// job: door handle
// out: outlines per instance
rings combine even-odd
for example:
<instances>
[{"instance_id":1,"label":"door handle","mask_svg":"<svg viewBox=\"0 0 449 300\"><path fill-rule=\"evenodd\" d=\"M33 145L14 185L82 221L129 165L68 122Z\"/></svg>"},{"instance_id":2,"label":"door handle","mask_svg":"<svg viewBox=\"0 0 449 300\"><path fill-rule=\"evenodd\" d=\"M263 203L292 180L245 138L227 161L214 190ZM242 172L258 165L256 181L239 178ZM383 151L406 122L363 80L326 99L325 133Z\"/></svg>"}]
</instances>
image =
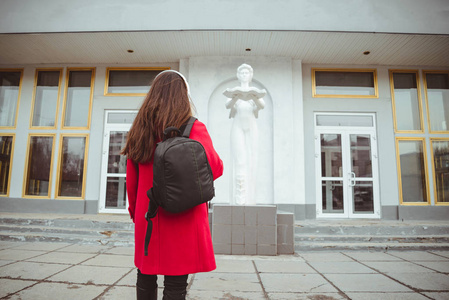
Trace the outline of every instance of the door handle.
<instances>
[{"instance_id":1,"label":"door handle","mask_svg":"<svg viewBox=\"0 0 449 300\"><path fill-rule=\"evenodd\" d=\"M354 186L356 185L356 178L355 180L356 175L355 172L350 172L349 175L350 176L349 181L349 186L353 187Z\"/></svg>"}]
</instances>

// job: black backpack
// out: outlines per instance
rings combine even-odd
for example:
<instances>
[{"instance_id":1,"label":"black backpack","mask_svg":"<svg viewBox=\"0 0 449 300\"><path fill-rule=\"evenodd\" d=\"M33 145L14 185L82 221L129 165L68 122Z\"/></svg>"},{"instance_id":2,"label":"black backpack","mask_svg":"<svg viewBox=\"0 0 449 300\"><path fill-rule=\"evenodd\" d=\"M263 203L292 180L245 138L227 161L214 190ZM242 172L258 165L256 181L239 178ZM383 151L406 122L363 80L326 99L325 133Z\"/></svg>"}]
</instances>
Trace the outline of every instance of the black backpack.
<instances>
[{"instance_id":1,"label":"black backpack","mask_svg":"<svg viewBox=\"0 0 449 300\"><path fill-rule=\"evenodd\" d=\"M145 240L145 256L148 255L148 247L153 226L151 218L155 217L159 206L165 210L172 213L179 213L187 210L197 205L210 201L215 196L212 171L208 161L204 147L197 141L189 138L190 132L196 119L197 118L191 117L188 122L179 129L175 127L169 127L164 130L164 136L163 140L157 144L154 154L153 173L153 187L147 191L147 195L150 200L148 211L145 216L148 222ZM171 137L174 132L176 135Z\"/></svg>"}]
</instances>

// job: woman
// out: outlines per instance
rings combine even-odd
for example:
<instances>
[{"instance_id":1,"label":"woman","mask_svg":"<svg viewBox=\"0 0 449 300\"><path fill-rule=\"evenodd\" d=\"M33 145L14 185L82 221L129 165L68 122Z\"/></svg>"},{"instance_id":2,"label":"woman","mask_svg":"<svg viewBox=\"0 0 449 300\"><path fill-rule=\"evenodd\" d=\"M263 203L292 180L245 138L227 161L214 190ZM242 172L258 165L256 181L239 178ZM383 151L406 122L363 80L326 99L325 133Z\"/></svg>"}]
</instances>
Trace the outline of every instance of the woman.
<instances>
[{"instance_id":1,"label":"woman","mask_svg":"<svg viewBox=\"0 0 449 300\"><path fill-rule=\"evenodd\" d=\"M137 299L157 299L157 275L164 275L164 286L163 299L185 299L188 274L211 271L216 268L209 225L207 204L199 205L187 211L178 214L174 214L164 211L160 206L157 215L153 219L152 235L148 249L148 256L144 256L144 243L147 224L145 217L149 202L146 193L152 186L153 178L153 154L157 143L162 140L164 129L171 126L180 127L189 120L192 115L192 109L189 96L189 86L184 77L178 72L169 70L161 72L155 79L135 119L122 153L128 157L127 164L127 187L130 215L135 225L135 264L138 269L136 289L137 293ZM204 124L196 120L190 134L190 138L199 141L204 147L215 179L221 176L223 171L223 164L213 147L211 139Z\"/></svg>"}]
</instances>

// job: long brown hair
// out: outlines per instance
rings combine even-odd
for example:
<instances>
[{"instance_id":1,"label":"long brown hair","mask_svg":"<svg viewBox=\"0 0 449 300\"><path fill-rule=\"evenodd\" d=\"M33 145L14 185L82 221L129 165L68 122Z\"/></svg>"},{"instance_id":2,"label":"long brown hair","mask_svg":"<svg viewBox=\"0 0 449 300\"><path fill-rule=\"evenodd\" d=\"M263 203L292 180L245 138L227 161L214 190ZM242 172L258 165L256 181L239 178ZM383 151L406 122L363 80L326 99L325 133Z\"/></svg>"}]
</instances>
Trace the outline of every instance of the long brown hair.
<instances>
[{"instance_id":1,"label":"long brown hair","mask_svg":"<svg viewBox=\"0 0 449 300\"><path fill-rule=\"evenodd\" d=\"M129 132L126 144L121 154L126 155L136 163L148 163L152 158L156 143L163 139L163 132L167 127L172 126L179 128L192 116L192 110L186 83L182 77L174 72L163 72L157 76L153 82L151 87L145 98Z\"/></svg>"}]
</instances>

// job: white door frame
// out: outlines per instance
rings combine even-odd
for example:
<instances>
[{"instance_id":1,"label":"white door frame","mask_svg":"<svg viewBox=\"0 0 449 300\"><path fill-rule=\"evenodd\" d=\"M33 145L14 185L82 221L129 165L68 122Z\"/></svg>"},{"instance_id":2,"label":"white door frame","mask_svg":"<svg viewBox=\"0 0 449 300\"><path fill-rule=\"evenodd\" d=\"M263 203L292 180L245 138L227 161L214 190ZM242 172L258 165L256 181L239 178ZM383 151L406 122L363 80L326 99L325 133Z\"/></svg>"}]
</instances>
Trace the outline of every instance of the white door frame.
<instances>
[{"instance_id":1,"label":"white door frame","mask_svg":"<svg viewBox=\"0 0 449 300\"><path fill-rule=\"evenodd\" d=\"M105 118L103 138L103 144L102 153L100 189L99 208L99 212L101 213L128 214L128 196L126 192L126 207L122 209L114 208L106 208L106 193L107 181L108 177L115 177L126 178L126 173L108 173L109 148L110 136L111 132L122 131L128 132L130 130L132 123L108 123L108 117L110 113L123 113L128 114L138 112L135 110L105 110Z\"/></svg>"},{"instance_id":2,"label":"white door frame","mask_svg":"<svg viewBox=\"0 0 449 300\"><path fill-rule=\"evenodd\" d=\"M316 208L317 218L380 218L379 178L378 173L378 159L375 114L371 113L315 113L314 117L315 131L315 165L316 187ZM337 134L341 135L342 158L342 171L339 177L321 177L321 134ZM359 134L370 135L371 154L372 174L371 178L355 177L355 173L351 172L351 154L350 135ZM335 212L331 213L322 210L322 179L339 181L343 182L343 210L340 214ZM353 191L352 187L358 182L364 182L362 181L373 182L373 213L355 213L353 207ZM317 115L348 116L371 116L373 121L372 126L317 126Z\"/></svg>"}]
</instances>

